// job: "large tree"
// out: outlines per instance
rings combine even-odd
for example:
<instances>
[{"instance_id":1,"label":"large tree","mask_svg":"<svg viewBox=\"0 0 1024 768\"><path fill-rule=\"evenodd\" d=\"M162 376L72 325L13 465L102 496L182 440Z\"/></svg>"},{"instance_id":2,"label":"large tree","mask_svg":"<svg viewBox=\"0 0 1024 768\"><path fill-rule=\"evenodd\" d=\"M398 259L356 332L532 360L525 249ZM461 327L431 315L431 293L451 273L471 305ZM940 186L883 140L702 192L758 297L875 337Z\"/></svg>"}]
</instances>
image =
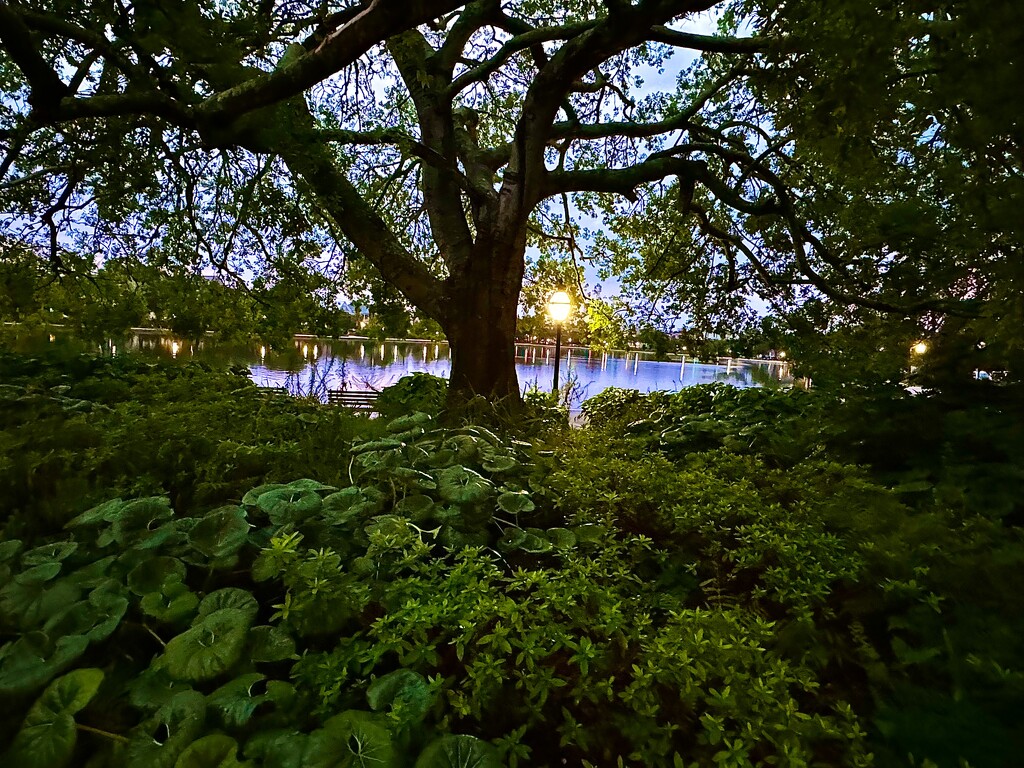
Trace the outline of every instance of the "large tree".
<instances>
[{"instance_id":1,"label":"large tree","mask_svg":"<svg viewBox=\"0 0 1024 768\"><path fill-rule=\"evenodd\" d=\"M766 284L807 282L841 300L855 299L846 270L834 289L821 269L837 269L841 258L801 207L801 191L815 189L805 170L829 169L823 143L793 172L790 130L804 128L796 116L773 125L772 114L786 116L785 78L826 80L844 66L812 44L813 59L793 55L793 25L821 19L815 3L696 0L475 0L366 0L359 2L157 0L135 5L118 0L0 0L0 75L7 93L0 110L7 151L0 174L9 227L34 217L59 272L63 247L143 250L186 261L190 252L239 277L276 258L337 252L339 264L367 260L380 278L442 327L453 348L452 393L518 398L514 364L516 313L528 244L545 238L578 249L572 206L643 197L650 185L669 179L678 210L715 242L729 265L742 258ZM703 64L685 71L668 92L649 92L641 85L675 48L703 54ZM720 34L698 34L690 23L706 10L725 10ZM743 231L771 244L774 266L746 246ZM874 306L900 308L900 302L866 297ZM869 279L860 279L861 293L879 293ZM687 248L707 247L691 236ZM936 301L907 301L924 309Z\"/></svg>"}]
</instances>

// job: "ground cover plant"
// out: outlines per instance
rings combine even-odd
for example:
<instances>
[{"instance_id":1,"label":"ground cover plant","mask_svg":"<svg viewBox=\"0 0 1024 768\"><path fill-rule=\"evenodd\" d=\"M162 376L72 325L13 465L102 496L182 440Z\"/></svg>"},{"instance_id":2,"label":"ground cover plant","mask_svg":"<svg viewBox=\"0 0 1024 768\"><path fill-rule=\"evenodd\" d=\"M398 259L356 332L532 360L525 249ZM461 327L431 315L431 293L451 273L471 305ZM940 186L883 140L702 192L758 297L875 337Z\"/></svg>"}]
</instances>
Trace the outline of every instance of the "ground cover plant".
<instances>
[{"instance_id":1,"label":"ground cover plant","mask_svg":"<svg viewBox=\"0 0 1024 768\"><path fill-rule=\"evenodd\" d=\"M431 414L414 412L335 435L338 452L321 460L334 474L310 478L283 453L272 482L240 478L211 503L123 486L21 538L10 524L0 541L0 736L5 764L31 766L338 766L752 765L1007 766L1022 746L1012 715L1024 702L1020 646L1023 544L1010 510L953 503L964 463L948 460L949 446L935 446L918 467L860 466L837 460L843 450L863 450L861 435L841 423L839 402L819 393L744 391L710 385L671 395L610 392L589 402L591 425L584 430L494 431L475 425L441 426ZM68 369L23 360L19 387L70 401L92 392L90 411L119 407L106 365L74 358L98 375L92 387L53 392ZM209 372L183 367L161 385L156 370L118 372L139 379L139 399L174 400L151 392L189 388ZM293 439L317 406L285 400L271 412ZM992 434L991 470L1018 457L1012 435ZM397 403L437 387L416 380L393 392ZM903 476L929 466L928 488ZM964 432L969 419L946 414ZM947 442L967 439L950 427Z\"/></svg>"},{"instance_id":2,"label":"ground cover plant","mask_svg":"<svg viewBox=\"0 0 1024 768\"><path fill-rule=\"evenodd\" d=\"M205 509L236 498L258 483L306 475L335 483L346 467L342 453L355 435L374 435L378 429L371 420L305 400L260 392L248 378L247 370L219 371L199 363L159 364L127 356L104 358L80 353L72 347L28 355L0 351L0 526L20 538L59 530L68 519L99 501L122 495L126 497L167 494L180 514Z\"/></svg>"}]
</instances>

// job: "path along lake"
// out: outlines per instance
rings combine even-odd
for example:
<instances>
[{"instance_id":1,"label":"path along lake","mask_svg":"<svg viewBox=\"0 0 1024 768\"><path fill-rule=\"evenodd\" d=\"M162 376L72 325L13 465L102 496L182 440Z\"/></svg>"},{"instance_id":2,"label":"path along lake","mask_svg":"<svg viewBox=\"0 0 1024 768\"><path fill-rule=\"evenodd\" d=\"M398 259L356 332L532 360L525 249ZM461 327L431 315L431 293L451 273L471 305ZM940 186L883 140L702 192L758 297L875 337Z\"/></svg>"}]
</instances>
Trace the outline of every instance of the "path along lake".
<instances>
[{"instance_id":1,"label":"path along lake","mask_svg":"<svg viewBox=\"0 0 1024 768\"><path fill-rule=\"evenodd\" d=\"M325 400L327 389L380 389L415 371L445 377L450 373L450 350L445 342L401 340L375 341L360 338L328 339L297 337L292 347L276 351L259 345L225 344L203 339L196 343L157 333L139 332L119 343L109 342L102 351L108 354L134 353L167 359L199 360L216 365L243 365L249 367L251 379L259 386L283 387L294 395L313 395ZM759 386L770 380L787 381L788 366L772 361L724 361L720 364L695 363L691 360L654 361L650 353L627 351L605 353L585 348L562 348L560 382L571 382L573 406L611 386L645 391L675 391L688 386L719 381L742 387ZM554 351L551 345L521 344L516 346L516 368L521 389L536 387L547 392L552 386Z\"/></svg>"}]
</instances>

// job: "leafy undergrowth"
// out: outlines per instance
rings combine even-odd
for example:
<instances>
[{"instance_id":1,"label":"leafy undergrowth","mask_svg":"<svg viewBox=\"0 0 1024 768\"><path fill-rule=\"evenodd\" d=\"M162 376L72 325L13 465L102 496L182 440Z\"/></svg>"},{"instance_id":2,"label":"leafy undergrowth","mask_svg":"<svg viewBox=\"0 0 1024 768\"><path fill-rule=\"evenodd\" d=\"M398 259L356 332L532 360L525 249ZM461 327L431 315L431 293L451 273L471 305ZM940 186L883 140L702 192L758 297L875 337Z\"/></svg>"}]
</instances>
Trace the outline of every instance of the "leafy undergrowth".
<instances>
[{"instance_id":1,"label":"leafy undergrowth","mask_svg":"<svg viewBox=\"0 0 1024 768\"><path fill-rule=\"evenodd\" d=\"M383 427L367 418L314 402L260 392L241 369L235 373L215 371L200 363L154 364L130 357L102 358L85 355L30 357L0 352L0 369L4 372L0 395L0 521L8 536L31 537L56 532L74 514L110 497L167 494L180 514L189 514L231 501L259 482L307 476L335 483L345 474L348 446L353 438L377 435Z\"/></svg>"},{"instance_id":2,"label":"leafy undergrowth","mask_svg":"<svg viewBox=\"0 0 1024 768\"><path fill-rule=\"evenodd\" d=\"M333 766L717 766L1010 765L1023 747L1015 718L1023 706L1024 542L1005 509L985 517L937 492L905 491L880 468L860 468L833 460L845 450L834 403L783 393L742 394L705 386L670 398L611 393L594 404L591 427L522 442L477 426L443 428L422 412L371 425L377 433L341 438L331 477L251 485L221 505L181 504L166 495L123 496L59 519L66 531L45 541L0 541L0 744L9 744L0 764L22 766L122 766L315 768ZM958 488L949 456L932 468L931 487Z\"/></svg>"}]
</instances>

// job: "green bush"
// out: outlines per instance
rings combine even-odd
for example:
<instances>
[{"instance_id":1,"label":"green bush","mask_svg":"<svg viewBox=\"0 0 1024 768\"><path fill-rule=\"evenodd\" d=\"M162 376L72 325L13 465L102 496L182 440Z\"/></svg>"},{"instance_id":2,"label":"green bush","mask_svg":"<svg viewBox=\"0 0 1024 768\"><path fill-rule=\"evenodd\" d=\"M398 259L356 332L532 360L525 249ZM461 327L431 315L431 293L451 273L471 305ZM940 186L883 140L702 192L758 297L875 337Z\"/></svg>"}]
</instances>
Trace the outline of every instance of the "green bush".
<instances>
[{"instance_id":1,"label":"green bush","mask_svg":"<svg viewBox=\"0 0 1024 768\"><path fill-rule=\"evenodd\" d=\"M391 419L414 412L423 412L436 417L444 407L447 394L447 380L422 372L416 372L402 378L393 385L382 390L377 403L378 410L384 418Z\"/></svg>"},{"instance_id":2,"label":"green bush","mask_svg":"<svg viewBox=\"0 0 1024 768\"><path fill-rule=\"evenodd\" d=\"M158 365L130 358L28 358L6 354L0 360L7 374L0 390L0 519L9 536L30 537L57 530L71 517L99 501L117 495L168 494L178 512L189 514L240 498L254 484L306 475L337 483L345 473L347 446L357 437L378 434L383 425L312 401L262 393L241 373L217 372L202 364Z\"/></svg>"}]
</instances>

